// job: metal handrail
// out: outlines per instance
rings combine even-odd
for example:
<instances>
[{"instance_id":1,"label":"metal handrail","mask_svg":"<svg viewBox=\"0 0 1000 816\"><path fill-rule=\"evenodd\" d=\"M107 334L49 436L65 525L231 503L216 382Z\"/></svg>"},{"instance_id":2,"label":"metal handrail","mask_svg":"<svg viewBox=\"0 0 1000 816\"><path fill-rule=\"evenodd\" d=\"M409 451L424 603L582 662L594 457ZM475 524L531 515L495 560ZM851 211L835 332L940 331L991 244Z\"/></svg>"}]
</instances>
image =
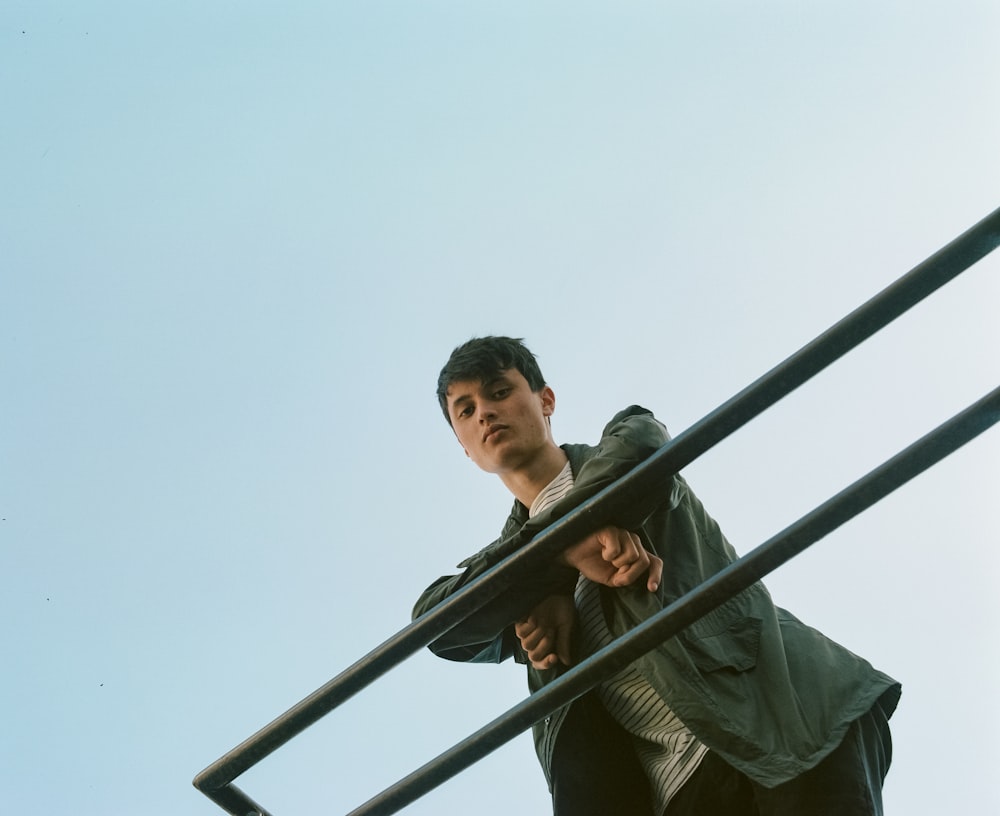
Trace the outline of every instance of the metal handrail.
<instances>
[{"instance_id":1,"label":"metal handrail","mask_svg":"<svg viewBox=\"0 0 1000 816\"><path fill-rule=\"evenodd\" d=\"M545 560L600 525L640 489L672 475L1000 245L1000 213L998 209L670 442L616 482L549 527L521 549L415 621L202 771L195 779L193 785L233 816L269 815L232 782L238 776L404 660L484 606ZM400 793L399 784L383 793L394 803L388 811L379 796L351 814L391 814L421 794ZM521 704L530 715L515 707L518 734L532 723L520 724L548 699L540 692ZM651 620L608 648L617 650L626 638L639 637ZM444 755L449 766L455 762L451 752ZM980 406L976 411L989 413L993 408ZM612 652L608 663L620 664ZM475 735L452 749L468 745ZM580 677L570 671L565 677Z\"/></svg>"}]
</instances>

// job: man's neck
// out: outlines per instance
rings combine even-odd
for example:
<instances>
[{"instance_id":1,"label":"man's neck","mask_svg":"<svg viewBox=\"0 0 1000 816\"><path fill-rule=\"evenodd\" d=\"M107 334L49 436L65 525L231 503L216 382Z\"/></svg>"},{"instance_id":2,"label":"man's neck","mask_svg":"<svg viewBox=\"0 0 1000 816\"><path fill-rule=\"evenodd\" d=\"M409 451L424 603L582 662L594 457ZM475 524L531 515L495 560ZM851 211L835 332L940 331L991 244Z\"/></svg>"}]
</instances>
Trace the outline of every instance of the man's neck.
<instances>
[{"instance_id":1,"label":"man's neck","mask_svg":"<svg viewBox=\"0 0 1000 816\"><path fill-rule=\"evenodd\" d=\"M500 478L516 499L529 508L538 495L562 470L568 460L564 451L553 443L550 447L545 448L544 453L528 466L500 474Z\"/></svg>"}]
</instances>

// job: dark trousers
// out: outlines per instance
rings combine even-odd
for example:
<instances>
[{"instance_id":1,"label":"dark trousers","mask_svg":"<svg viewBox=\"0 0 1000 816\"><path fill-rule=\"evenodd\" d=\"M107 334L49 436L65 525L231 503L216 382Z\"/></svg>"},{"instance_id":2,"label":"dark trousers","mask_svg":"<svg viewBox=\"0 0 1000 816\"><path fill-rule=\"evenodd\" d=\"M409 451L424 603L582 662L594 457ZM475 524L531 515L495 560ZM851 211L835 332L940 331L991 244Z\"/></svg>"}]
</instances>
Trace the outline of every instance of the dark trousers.
<instances>
[{"instance_id":1,"label":"dark trousers","mask_svg":"<svg viewBox=\"0 0 1000 816\"><path fill-rule=\"evenodd\" d=\"M635 754L629 735L612 719L592 691L572 703L558 734L550 766L554 816L654 816L648 781Z\"/></svg>"},{"instance_id":2,"label":"dark trousers","mask_svg":"<svg viewBox=\"0 0 1000 816\"><path fill-rule=\"evenodd\" d=\"M840 745L816 766L797 777L773 788L766 788L754 782L710 751L695 772L668 805L664 816L882 816L882 785L891 761L891 739L887 719L878 703L872 709L852 724Z\"/></svg>"},{"instance_id":3,"label":"dark trousers","mask_svg":"<svg viewBox=\"0 0 1000 816\"><path fill-rule=\"evenodd\" d=\"M852 724L840 745L818 765L790 781L769 789L755 782L710 751L695 772L673 798L663 816L882 816L881 787L891 761L891 740L888 723L879 704ZM572 704L559 733L552 757L553 811L556 816L654 816L648 782L625 731L610 717L592 692Z\"/></svg>"}]
</instances>

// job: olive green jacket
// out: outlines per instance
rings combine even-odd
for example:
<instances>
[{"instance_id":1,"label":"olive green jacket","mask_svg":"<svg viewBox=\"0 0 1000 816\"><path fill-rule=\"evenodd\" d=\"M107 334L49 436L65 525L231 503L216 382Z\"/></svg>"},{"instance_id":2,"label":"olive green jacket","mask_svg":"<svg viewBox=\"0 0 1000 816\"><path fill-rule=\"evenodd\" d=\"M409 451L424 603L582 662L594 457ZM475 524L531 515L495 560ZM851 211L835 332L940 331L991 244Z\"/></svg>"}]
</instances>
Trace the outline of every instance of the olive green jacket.
<instances>
[{"instance_id":1,"label":"olive green jacket","mask_svg":"<svg viewBox=\"0 0 1000 816\"><path fill-rule=\"evenodd\" d=\"M851 723L879 701L889 717L901 695L899 683L774 604L763 584L757 583L637 660L635 666L699 740L750 777L771 788L814 766L837 746ZM735 560L736 553L679 474L661 489L635 498L625 515L608 521L638 533L650 551L655 551L664 561L662 584L654 594L642 584L618 589L600 587L608 626L616 638L657 612ZM633 468L669 440L665 427L646 410L634 405L612 418L597 446L565 445L576 483L565 498L529 521L525 507L517 501L499 539L459 565L463 573L438 579L420 596L413 614L417 617L530 541L533 536ZM512 627L549 593L572 593L578 573L555 563L510 590L430 645L433 652L450 660L497 663L509 657L526 662ZM557 715L534 726L541 763L548 777L550 747L563 717ZM559 670L538 671L528 666L529 686L533 692L558 676Z\"/></svg>"}]
</instances>

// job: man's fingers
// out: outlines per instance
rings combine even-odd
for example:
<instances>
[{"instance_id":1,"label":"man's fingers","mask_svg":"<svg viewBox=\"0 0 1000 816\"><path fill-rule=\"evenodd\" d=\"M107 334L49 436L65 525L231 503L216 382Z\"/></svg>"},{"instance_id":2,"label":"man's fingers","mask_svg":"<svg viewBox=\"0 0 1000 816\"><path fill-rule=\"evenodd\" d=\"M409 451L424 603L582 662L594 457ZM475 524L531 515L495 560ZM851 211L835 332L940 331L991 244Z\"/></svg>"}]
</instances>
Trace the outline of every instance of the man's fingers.
<instances>
[{"instance_id":1,"label":"man's fingers","mask_svg":"<svg viewBox=\"0 0 1000 816\"><path fill-rule=\"evenodd\" d=\"M548 668L561 658L561 655L557 655L553 642L553 635L547 629L537 626L532 618L515 625L515 632L529 660L535 668Z\"/></svg>"},{"instance_id":2,"label":"man's fingers","mask_svg":"<svg viewBox=\"0 0 1000 816\"><path fill-rule=\"evenodd\" d=\"M529 639L533 642L528 646L522 638L522 646L525 650L528 658L534 668L539 669L548 669L561 662L565 665L571 665L570 644L569 631L556 631L552 636L546 636Z\"/></svg>"},{"instance_id":3,"label":"man's fingers","mask_svg":"<svg viewBox=\"0 0 1000 816\"><path fill-rule=\"evenodd\" d=\"M631 585L645 575L647 589L654 593L658 588L662 579L663 565L662 559L646 550L639 536L631 531L619 530L618 541L622 544L619 556L610 562L616 571L611 578L610 585L620 587Z\"/></svg>"},{"instance_id":4,"label":"man's fingers","mask_svg":"<svg viewBox=\"0 0 1000 816\"><path fill-rule=\"evenodd\" d=\"M625 532L618 528L612 527L606 527L599 530L594 534L600 543L601 547L601 557L606 561L613 564L615 559L620 557L622 550L620 540L620 533Z\"/></svg>"},{"instance_id":5,"label":"man's fingers","mask_svg":"<svg viewBox=\"0 0 1000 816\"><path fill-rule=\"evenodd\" d=\"M612 580L614 585L620 587L630 585L639 579L647 570L647 564L642 561L633 561L635 562L619 568Z\"/></svg>"},{"instance_id":6,"label":"man's fingers","mask_svg":"<svg viewBox=\"0 0 1000 816\"><path fill-rule=\"evenodd\" d=\"M602 585L619 588L633 584L648 573L647 586L658 586L662 577L662 563L653 568L655 557L646 550L639 534L610 525L599 529L565 551L564 562L575 568L586 578Z\"/></svg>"},{"instance_id":7,"label":"man's fingers","mask_svg":"<svg viewBox=\"0 0 1000 816\"><path fill-rule=\"evenodd\" d=\"M527 617L514 624L514 631L529 662L535 669L549 669L561 662L567 665L571 664L570 644L575 623L576 610L571 595L553 595L545 599L535 607Z\"/></svg>"},{"instance_id":8,"label":"man's fingers","mask_svg":"<svg viewBox=\"0 0 1000 816\"><path fill-rule=\"evenodd\" d=\"M626 530L619 530L619 538L621 555L633 560L640 556L643 550L639 537L633 532Z\"/></svg>"},{"instance_id":9,"label":"man's fingers","mask_svg":"<svg viewBox=\"0 0 1000 816\"><path fill-rule=\"evenodd\" d=\"M554 667L559 662L559 658L554 654L549 654L538 660L532 659L529 657L531 664L535 669L542 670L548 669Z\"/></svg>"},{"instance_id":10,"label":"man's fingers","mask_svg":"<svg viewBox=\"0 0 1000 816\"><path fill-rule=\"evenodd\" d=\"M545 649L544 653L547 654L551 649L547 647L548 639L542 629L537 629L519 638L523 647L530 656L543 648Z\"/></svg>"},{"instance_id":11,"label":"man's fingers","mask_svg":"<svg viewBox=\"0 0 1000 816\"><path fill-rule=\"evenodd\" d=\"M646 572L650 565L650 557L636 534L622 530L619 539L622 543L620 556L611 562L617 571L614 582L618 586L625 586L633 582Z\"/></svg>"},{"instance_id":12,"label":"man's fingers","mask_svg":"<svg viewBox=\"0 0 1000 816\"><path fill-rule=\"evenodd\" d=\"M546 638L534 647L526 650L528 658L536 667L548 667L548 665L552 665L560 659L554 651L551 642Z\"/></svg>"},{"instance_id":13,"label":"man's fingers","mask_svg":"<svg viewBox=\"0 0 1000 816\"><path fill-rule=\"evenodd\" d=\"M662 579L663 567L663 561L657 556L650 554L650 563L649 574L647 578L647 587L650 592L656 592Z\"/></svg>"},{"instance_id":14,"label":"man's fingers","mask_svg":"<svg viewBox=\"0 0 1000 816\"><path fill-rule=\"evenodd\" d=\"M614 537L616 544L615 548L616 554L612 557L607 559L614 566L619 569L628 567L638 562L646 565L646 553L637 535L627 530L613 528L618 533Z\"/></svg>"}]
</instances>

